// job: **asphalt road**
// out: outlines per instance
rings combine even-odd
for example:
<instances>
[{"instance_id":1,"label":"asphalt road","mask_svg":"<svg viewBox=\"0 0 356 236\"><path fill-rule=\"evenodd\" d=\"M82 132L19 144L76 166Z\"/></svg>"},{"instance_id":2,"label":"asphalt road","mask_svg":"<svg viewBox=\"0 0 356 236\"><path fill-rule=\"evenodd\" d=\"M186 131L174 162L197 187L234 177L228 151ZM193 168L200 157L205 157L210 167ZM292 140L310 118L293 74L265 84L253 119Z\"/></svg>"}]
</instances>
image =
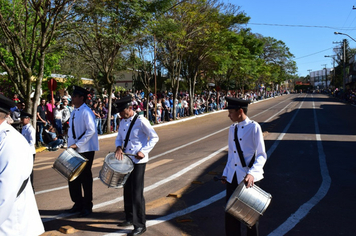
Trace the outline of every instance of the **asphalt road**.
<instances>
[{"instance_id":1,"label":"asphalt road","mask_svg":"<svg viewBox=\"0 0 356 236\"><path fill-rule=\"evenodd\" d=\"M272 194L271 204L260 220L260 235L293 235L297 236L332 235L355 235L352 225L356 206L356 185L354 180L356 173L355 147L356 137L356 108L321 94L291 94L251 104L247 116L261 124L264 135L268 159L265 168L265 177L261 182L261 188ZM225 110L154 126L161 139L151 153L145 176L145 190L147 221L147 232L143 235L152 236L168 235L217 236L224 235L225 185L213 180L214 175L221 176L227 157L227 143L228 127L232 124ZM98 178L105 156L115 150L114 135L102 136L100 140L100 151L96 152L93 166L94 186L94 212L87 218L79 218L75 215L67 214L63 211L72 207L66 180L51 168L55 160L63 151L50 152L46 151L37 154L34 169L34 181L37 202L46 231L45 235L63 235L58 230L64 226L75 232L70 235L126 235L132 228L120 228L115 224L124 219L122 195L122 189L107 188Z\"/></svg>"}]
</instances>

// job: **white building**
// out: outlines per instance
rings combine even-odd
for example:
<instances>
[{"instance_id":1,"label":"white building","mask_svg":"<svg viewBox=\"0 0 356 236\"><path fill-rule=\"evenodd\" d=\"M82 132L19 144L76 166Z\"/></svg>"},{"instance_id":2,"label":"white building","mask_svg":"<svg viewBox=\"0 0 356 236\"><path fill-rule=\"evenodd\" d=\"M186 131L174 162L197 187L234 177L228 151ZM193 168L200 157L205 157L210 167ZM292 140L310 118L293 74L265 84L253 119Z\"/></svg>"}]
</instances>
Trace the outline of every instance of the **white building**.
<instances>
[{"instance_id":1,"label":"white building","mask_svg":"<svg viewBox=\"0 0 356 236\"><path fill-rule=\"evenodd\" d=\"M310 72L310 83L314 88L319 89L329 88L331 80L331 77L333 72L333 68L323 68L325 69Z\"/></svg>"}]
</instances>

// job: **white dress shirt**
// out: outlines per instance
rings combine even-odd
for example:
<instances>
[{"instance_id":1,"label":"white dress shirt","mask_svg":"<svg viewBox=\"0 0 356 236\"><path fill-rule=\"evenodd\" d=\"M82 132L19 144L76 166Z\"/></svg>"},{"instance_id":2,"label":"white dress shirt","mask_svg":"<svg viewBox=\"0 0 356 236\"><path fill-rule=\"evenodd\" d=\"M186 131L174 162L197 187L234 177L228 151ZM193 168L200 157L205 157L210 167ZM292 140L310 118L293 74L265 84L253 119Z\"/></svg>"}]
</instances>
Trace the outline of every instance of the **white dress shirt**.
<instances>
[{"instance_id":1,"label":"white dress shirt","mask_svg":"<svg viewBox=\"0 0 356 236\"><path fill-rule=\"evenodd\" d=\"M94 113L92 111L84 102L79 108L75 108L71 114L69 121L68 136L68 147L74 144L76 144L78 148L75 150L79 153L82 153L92 151L99 151L99 145L97 128L96 126ZM72 130L73 120L74 116L74 128L76 136L76 139L74 139ZM79 140L77 139L83 134L84 134Z\"/></svg>"},{"instance_id":2,"label":"white dress shirt","mask_svg":"<svg viewBox=\"0 0 356 236\"><path fill-rule=\"evenodd\" d=\"M243 181L244 177L248 174L251 174L254 178L254 183L262 179L263 179L263 167L267 159L267 155L265 151L265 146L262 131L260 125L256 122L251 120L247 117L245 120L239 123L236 123L230 126L228 140L228 158L227 163L223 172L223 176L226 176L229 183L231 183L234 175L236 173L237 180L238 184ZM236 146L234 139L235 126L239 127L238 128L238 139L245 159L246 167L242 166ZM254 154L255 154L255 160L251 168L248 167L249 164Z\"/></svg>"},{"instance_id":3,"label":"white dress shirt","mask_svg":"<svg viewBox=\"0 0 356 236\"><path fill-rule=\"evenodd\" d=\"M29 145L25 138L16 130L6 122L3 122L0 126L0 236L15 235L31 236L43 234L44 229L38 210L30 179L28 181L22 193L17 198L17 194L24 181L30 176L33 168L33 155Z\"/></svg>"},{"instance_id":4,"label":"white dress shirt","mask_svg":"<svg viewBox=\"0 0 356 236\"><path fill-rule=\"evenodd\" d=\"M36 154L35 141L36 143L36 132L35 130L30 123L24 126L23 127L21 132L22 134L28 142L29 146L30 144L32 154Z\"/></svg>"},{"instance_id":5,"label":"white dress shirt","mask_svg":"<svg viewBox=\"0 0 356 236\"><path fill-rule=\"evenodd\" d=\"M132 154L138 154L136 153L141 152L146 156L142 159L138 159L133 156L129 156L134 163L138 164L143 163L147 163L149 158L149 153L155 145L159 140L159 137L147 119L143 116L139 115L134 124L131 131L129 138L128 143L125 150L125 153ZM116 147L122 147L127 133L132 120L133 120L134 116L127 119L122 119L120 122L118 133L115 143Z\"/></svg>"}]
</instances>

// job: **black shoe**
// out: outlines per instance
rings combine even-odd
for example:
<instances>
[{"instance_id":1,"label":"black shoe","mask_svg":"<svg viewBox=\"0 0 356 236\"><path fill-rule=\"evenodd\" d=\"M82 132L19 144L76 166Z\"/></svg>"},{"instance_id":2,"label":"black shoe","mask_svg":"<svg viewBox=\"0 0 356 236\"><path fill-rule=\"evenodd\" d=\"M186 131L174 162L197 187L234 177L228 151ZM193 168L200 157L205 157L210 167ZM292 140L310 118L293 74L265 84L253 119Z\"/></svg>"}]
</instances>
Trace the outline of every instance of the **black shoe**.
<instances>
[{"instance_id":1,"label":"black shoe","mask_svg":"<svg viewBox=\"0 0 356 236\"><path fill-rule=\"evenodd\" d=\"M79 217L85 217L91 214L92 213L92 209L85 209L85 208L80 212Z\"/></svg>"},{"instance_id":2,"label":"black shoe","mask_svg":"<svg viewBox=\"0 0 356 236\"><path fill-rule=\"evenodd\" d=\"M132 221L123 221L125 222L120 222L116 225L122 227L131 226L133 224Z\"/></svg>"},{"instance_id":3,"label":"black shoe","mask_svg":"<svg viewBox=\"0 0 356 236\"><path fill-rule=\"evenodd\" d=\"M81 212L82 211L82 207L78 206L79 205L74 204L74 206L70 209L65 212L72 213Z\"/></svg>"},{"instance_id":4,"label":"black shoe","mask_svg":"<svg viewBox=\"0 0 356 236\"><path fill-rule=\"evenodd\" d=\"M143 234L146 230L146 227L139 227L137 228L136 228L128 235L132 236L139 235Z\"/></svg>"}]
</instances>

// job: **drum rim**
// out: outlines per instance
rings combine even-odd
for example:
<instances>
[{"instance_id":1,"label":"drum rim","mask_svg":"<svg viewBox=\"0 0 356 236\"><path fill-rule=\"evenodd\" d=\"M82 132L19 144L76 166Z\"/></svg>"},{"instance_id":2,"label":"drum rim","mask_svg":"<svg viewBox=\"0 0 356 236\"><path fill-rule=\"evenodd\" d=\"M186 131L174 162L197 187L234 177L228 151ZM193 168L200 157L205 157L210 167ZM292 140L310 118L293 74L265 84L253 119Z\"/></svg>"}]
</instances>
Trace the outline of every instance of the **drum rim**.
<instances>
[{"instance_id":1,"label":"drum rim","mask_svg":"<svg viewBox=\"0 0 356 236\"><path fill-rule=\"evenodd\" d=\"M69 182L71 182L75 180L82 172L86 166L88 161L85 159L86 160L82 163L80 165L68 178Z\"/></svg>"},{"instance_id":2,"label":"drum rim","mask_svg":"<svg viewBox=\"0 0 356 236\"><path fill-rule=\"evenodd\" d=\"M132 172L134 168L134 164L130 157L128 155L124 154L123 155L125 159L126 157L129 161L128 162L130 163L130 167L132 167L128 170L127 171L126 175L127 174ZM110 156L114 155L115 157L115 152L110 152L112 153L107 154L104 160L104 164L105 164L111 169L114 171L117 171L110 165L111 164L106 162L106 161L109 157ZM121 171L120 173L122 173Z\"/></svg>"},{"instance_id":3,"label":"drum rim","mask_svg":"<svg viewBox=\"0 0 356 236\"><path fill-rule=\"evenodd\" d=\"M86 166L88 160L74 149L73 148L69 148L67 149L66 149L58 156L53 164L52 168L55 170L62 176L67 180L70 182L76 179L82 172ZM62 173L61 168L59 170L57 164L58 163L65 167L63 164L63 162L59 161L60 158L66 154L71 156L80 158L85 161L81 162L83 163L78 163L78 165L74 166L72 166L75 171L69 174L70 173L66 174Z\"/></svg>"}]
</instances>

